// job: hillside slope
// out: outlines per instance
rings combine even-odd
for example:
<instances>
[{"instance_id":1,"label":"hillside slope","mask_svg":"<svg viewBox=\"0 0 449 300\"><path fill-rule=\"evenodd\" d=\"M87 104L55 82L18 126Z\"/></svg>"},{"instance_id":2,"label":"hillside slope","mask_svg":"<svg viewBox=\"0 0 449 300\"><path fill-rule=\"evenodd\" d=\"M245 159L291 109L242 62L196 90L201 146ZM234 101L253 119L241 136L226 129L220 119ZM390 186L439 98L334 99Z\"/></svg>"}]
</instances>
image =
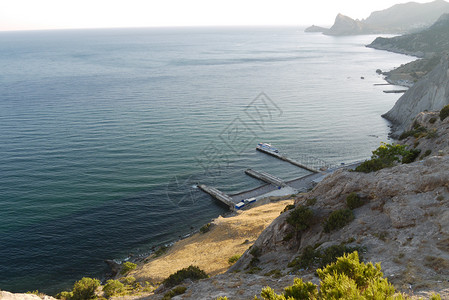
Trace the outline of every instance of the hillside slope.
<instances>
[{"instance_id":1,"label":"hillside slope","mask_svg":"<svg viewBox=\"0 0 449 300\"><path fill-rule=\"evenodd\" d=\"M440 53L449 50L449 14L444 14L430 27L420 32L406 35L389 38L378 37L370 44L367 47L399 53L422 57L426 56L429 57L437 53Z\"/></svg>"},{"instance_id":2,"label":"hillside slope","mask_svg":"<svg viewBox=\"0 0 449 300\"><path fill-rule=\"evenodd\" d=\"M363 22L372 26L385 28L392 32L401 33L417 30L430 26L444 13L449 13L449 3L442 0L438 0L428 3L420 3L412 2L397 4L387 9L374 12L366 19Z\"/></svg>"}]
</instances>

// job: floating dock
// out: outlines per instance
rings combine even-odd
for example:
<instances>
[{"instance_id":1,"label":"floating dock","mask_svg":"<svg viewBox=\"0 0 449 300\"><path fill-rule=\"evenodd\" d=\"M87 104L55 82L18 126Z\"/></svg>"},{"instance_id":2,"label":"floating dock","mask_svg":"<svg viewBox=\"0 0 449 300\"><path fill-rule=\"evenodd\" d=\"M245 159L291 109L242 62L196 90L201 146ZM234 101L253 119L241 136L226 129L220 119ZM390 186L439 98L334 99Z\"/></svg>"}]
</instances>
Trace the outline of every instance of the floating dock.
<instances>
[{"instance_id":1,"label":"floating dock","mask_svg":"<svg viewBox=\"0 0 449 300\"><path fill-rule=\"evenodd\" d=\"M206 193L210 195L214 198L218 200L222 203L229 207L230 210L235 210L235 204L233 200L230 196L223 192L213 187L210 187L199 183L198 188L199 188Z\"/></svg>"},{"instance_id":2,"label":"floating dock","mask_svg":"<svg viewBox=\"0 0 449 300\"><path fill-rule=\"evenodd\" d=\"M281 179L275 176L265 172L261 171L257 171L250 169L248 169L244 172L248 175L255 178L274 185L277 186L284 187L288 185Z\"/></svg>"},{"instance_id":3,"label":"floating dock","mask_svg":"<svg viewBox=\"0 0 449 300\"><path fill-rule=\"evenodd\" d=\"M319 173L319 171L313 168L307 166L301 163L282 155L281 154L265 150L265 149L260 148L256 148L256 150L260 151L267 154L275 157L282 160L290 163L296 166L315 173Z\"/></svg>"}]
</instances>

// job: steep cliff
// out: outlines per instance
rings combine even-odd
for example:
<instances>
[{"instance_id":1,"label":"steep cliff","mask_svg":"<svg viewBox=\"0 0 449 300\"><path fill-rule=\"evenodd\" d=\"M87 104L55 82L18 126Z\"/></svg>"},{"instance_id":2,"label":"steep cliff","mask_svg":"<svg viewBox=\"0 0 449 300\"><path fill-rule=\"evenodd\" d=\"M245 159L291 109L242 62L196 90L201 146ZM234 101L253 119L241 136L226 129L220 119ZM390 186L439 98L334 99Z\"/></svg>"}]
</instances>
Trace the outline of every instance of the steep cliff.
<instances>
[{"instance_id":1,"label":"steep cliff","mask_svg":"<svg viewBox=\"0 0 449 300\"><path fill-rule=\"evenodd\" d=\"M401 96L392 109L383 115L383 117L392 122L392 136L397 137L411 125L415 116L419 113L425 111L439 110L446 105L449 104L449 83L448 56L443 54L440 64L429 73L412 86L403 96Z\"/></svg>"}]
</instances>

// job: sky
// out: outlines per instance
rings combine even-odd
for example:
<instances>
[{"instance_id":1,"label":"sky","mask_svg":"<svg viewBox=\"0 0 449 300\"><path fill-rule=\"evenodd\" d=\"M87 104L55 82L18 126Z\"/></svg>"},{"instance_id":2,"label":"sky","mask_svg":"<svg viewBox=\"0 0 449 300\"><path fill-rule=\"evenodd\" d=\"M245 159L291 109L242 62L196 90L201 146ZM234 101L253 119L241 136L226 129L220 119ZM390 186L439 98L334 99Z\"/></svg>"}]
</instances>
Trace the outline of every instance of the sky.
<instances>
[{"instance_id":1,"label":"sky","mask_svg":"<svg viewBox=\"0 0 449 300\"><path fill-rule=\"evenodd\" d=\"M338 1L325 0L181 0L33 0L0 0L0 31L81 28L146 27L189 26L200 26L281 25L307 26L312 24L319 25L331 25L339 12L356 19L362 19L368 17L371 12L384 9L398 3L409 2L405 0L372 0L366 1L342 0ZM415 0L415 2L431 2L428 0Z\"/></svg>"}]
</instances>

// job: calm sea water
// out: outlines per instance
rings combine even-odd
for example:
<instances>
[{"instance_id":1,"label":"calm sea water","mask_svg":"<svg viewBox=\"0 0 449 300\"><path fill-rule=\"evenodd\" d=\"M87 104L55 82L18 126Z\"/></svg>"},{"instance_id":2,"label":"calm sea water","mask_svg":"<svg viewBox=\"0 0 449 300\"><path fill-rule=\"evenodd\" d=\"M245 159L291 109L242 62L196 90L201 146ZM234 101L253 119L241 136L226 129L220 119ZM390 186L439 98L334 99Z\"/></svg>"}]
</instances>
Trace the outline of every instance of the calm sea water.
<instances>
[{"instance_id":1,"label":"calm sea water","mask_svg":"<svg viewBox=\"0 0 449 300\"><path fill-rule=\"evenodd\" d=\"M0 33L0 289L18 292L38 289L45 292L54 293L67 287L83 276L101 277L105 269L104 259L124 259L131 254L148 253L152 247L170 242L226 211L210 198L194 188L196 181L212 185L231 193L258 186L261 182L243 175L247 167L263 170L286 179L304 176L307 172L255 151L256 142L270 142L291 157L313 164L320 160L333 164L366 158L381 141L387 141L388 124L379 116L392 107L399 95L382 93L386 87L372 85L383 81L374 71L378 68L388 70L412 59L405 56L364 48L375 36L330 37L319 34L304 34L300 28L180 28L166 29L86 30Z\"/></svg>"}]
</instances>

